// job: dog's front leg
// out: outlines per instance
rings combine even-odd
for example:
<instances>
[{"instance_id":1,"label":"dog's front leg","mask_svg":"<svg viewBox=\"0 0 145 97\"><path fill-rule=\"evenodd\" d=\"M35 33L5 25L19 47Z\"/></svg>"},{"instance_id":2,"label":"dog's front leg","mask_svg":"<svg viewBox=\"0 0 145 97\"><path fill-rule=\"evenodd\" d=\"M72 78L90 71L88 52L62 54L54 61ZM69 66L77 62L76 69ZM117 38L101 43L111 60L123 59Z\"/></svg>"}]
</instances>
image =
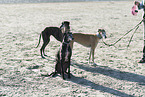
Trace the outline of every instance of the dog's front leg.
<instances>
[{"instance_id":1,"label":"dog's front leg","mask_svg":"<svg viewBox=\"0 0 145 97\"><path fill-rule=\"evenodd\" d=\"M64 61L64 59L61 59L61 75L64 80L65 80L63 67Z\"/></svg>"},{"instance_id":2,"label":"dog's front leg","mask_svg":"<svg viewBox=\"0 0 145 97\"><path fill-rule=\"evenodd\" d=\"M91 56L92 52L92 49L90 49L89 59L88 62L90 63Z\"/></svg>"},{"instance_id":3,"label":"dog's front leg","mask_svg":"<svg viewBox=\"0 0 145 97\"><path fill-rule=\"evenodd\" d=\"M95 50L93 48L92 50L92 61L94 64L94 54Z\"/></svg>"},{"instance_id":4,"label":"dog's front leg","mask_svg":"<svg viewBox=\"0 0 145 97\"><path fill-rule=\"evenodd\" d=\"M70 60L69 58L68 67L68 78L71 78L70 73Z\"/></svg>"}]
</instances>

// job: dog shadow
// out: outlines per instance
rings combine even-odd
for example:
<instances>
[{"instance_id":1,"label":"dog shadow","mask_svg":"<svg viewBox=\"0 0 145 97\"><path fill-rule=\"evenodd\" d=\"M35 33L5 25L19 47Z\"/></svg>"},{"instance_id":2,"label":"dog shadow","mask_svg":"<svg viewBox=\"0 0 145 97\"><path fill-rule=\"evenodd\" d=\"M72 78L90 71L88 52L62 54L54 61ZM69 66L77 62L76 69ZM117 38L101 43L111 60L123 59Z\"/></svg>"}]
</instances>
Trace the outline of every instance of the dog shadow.
<instances>
[{"instance_id":1,"label":"dog shadow","mask_svg":"<svg viewBox=\"0 0 145 97\"><path fill-rule=\"evenodd\" d=\"M71 65L78 68L82 69L86 71L94 73L98 73L111 77L116 79L123 80L131 82L136 82L140 85L144 85L145 87L145 76L132 73L126 72L125 72L118 70L112 69L106 66L100 66L96 65L96 67L89 66L83 65L87 63L77 63L73 60ZM92 89L98 90L104 92L112 94L116 96L127 97L133 97L135 96L131 95L125 93L118 90L103 86L90 81L91 80L88 80L82 77L77 77L71 74L71 79L68 79L67 76L65 76L66 80L80 85L82 86L86 86ZM44 75L42 76L44 77L48 77L48 74ZM57 75L54 77L58 76L60 75Z\"/></svg>"},{"instance_id":2,"label":"dog shadow","mask_svg":"<svg viewBox=\"0 0 145 97\"><path fill-rule=\"evenodd\" d=\"M116 90L111 88L107 87L97 84L94 83L86 79L79 77L77 77L71 74L71 79L67 79L67 81L70 81L77 84L81 84L79 85L90 87L92 89L98 90L104 92L112 94L117 96L124 97L135 97L132 95L130 95Z\"/></svg>"},{"instance_id":3,"label":"dog shadow","mask_svg":"<svg viewBox=\"0 0 145 97\"><path fill-rule=\"evenodd\" d=\"M131 82L136 82L140 85L144 85L145 87L145 76L132 73L126 72L125 72L118 70L112 69L106 66L97 66L96 64L96 67L90 67L83 65L85 64L81 64L75 63L74 60L72 66L77 66L77 67L86 71L94 73L98 73L111 77L116 79L123 80Z\"/></svg>"},{"instance_id":4,"label":"dog shadow","mask_svg":"<svg viewBox=\"0 0 145 97\"><path fill-rule=\"evenodd\" d=\"M110 69L110 68L106 66L90 67L86 66L82 64L75 63L73 62L72 66L77 66L77 68L83 69L83 70L94 73L98 73L114 78L121 80L129 81L132 82L136 82L140 85L145 85L145 76L140 75L132 73L120 71L118 70ZM71 74L71 79L68 79L68 81L70 81L74 83L81 84L79 85L90 87L92 89L99 90L103 92L109 93L117 96L126 97L135 97L135 96L127 94L123 92L121 92L117 90L107 87L97 84L86 79L81 77L77 77Z\"/></svg>"},{"instance_id":5,"label":"dog shadow","mask_svg":"<svg viewBox=\"0 0 145 97\"><path fill-rule=\"evenodd\" d=\"M92 89L99 90L103 92L109 93L117 96L126 97L135 97L132 95L130 95L116 90L111 88L107 87L97 84L94 83L88 80L81 77L77 77L71 74L71 78L69 79L68 79L66 74L65 76L66 80L69 81L73 82L74 83L78 84L82 86L86 86ZM41 75L41 77L45 78L46 77L50 77L49 74L43 74L45 75ZM53 78L57 77L57 76L61 77L60 73L59 75L55 75Z\"/></svg>"}]
</instances>

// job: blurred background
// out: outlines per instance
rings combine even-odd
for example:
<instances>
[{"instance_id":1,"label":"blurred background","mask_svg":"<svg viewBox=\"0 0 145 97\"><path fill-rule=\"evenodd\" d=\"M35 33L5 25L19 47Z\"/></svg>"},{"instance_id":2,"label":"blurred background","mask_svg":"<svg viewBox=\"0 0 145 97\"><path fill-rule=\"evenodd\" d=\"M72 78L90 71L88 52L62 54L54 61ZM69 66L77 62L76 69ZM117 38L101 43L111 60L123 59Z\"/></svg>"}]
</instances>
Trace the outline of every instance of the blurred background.
<instances>
[{"instance_id":1,"label":"blurred background","mask_svg":"<svg viewBox=\"0 0 145 97\"><path fill-rule=\"evenodd\" d=\"M89 1L135 1L133 0L0 0L0 3L41 3L54 2L76 2Z\"/></svg>"}]
</instances>

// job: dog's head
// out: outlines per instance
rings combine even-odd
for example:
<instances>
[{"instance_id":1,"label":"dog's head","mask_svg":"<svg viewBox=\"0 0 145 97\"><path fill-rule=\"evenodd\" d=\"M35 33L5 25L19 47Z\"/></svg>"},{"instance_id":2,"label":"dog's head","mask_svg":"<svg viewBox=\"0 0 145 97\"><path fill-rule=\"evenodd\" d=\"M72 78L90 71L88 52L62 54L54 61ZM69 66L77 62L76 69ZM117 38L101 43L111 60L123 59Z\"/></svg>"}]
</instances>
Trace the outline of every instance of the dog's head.
<instances>
[{"instance_id":1,"label":"dog's head","mask_svg":"<svg viewBox=\"0 0 145 97\"><path fill-rule=\"evenodd\" d=\"M68 21L64 21L64 23L63 21L60 27L60 28L62 31L62 33L65 33L66 31L70 31L70 22Z\"/></svg>"},{"instance_id":2,"label":"dog's head","mask_svg":"<svg viewBox=\"0 0 145 97\"><path fill-rule=\"evenodd\" d=\"M71 43L69 42L72 41L74 39L72 34L73 33L69 31L64 33L64 37L63 42L67 43Z\"/></svg>"},{"instance_id":3,"label":"dog's head","mask_svg":"<svg viewBox=\"0 0 145 97\"><path fill-rule=\"evenodd\" d=\"M98 29L98 31L97 35L100 39L103 38L107 38L106 33L107 32L103 29Z\"/></svg>"}]
</instances>

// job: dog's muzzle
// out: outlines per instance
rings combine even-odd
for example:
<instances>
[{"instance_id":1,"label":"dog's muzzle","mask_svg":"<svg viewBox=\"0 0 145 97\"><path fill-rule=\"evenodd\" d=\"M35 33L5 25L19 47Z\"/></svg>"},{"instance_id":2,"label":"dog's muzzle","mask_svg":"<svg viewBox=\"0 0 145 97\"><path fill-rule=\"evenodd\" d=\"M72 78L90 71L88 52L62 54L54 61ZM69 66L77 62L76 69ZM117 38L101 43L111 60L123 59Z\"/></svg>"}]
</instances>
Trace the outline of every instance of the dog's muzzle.
<instances>
[{"instance_id":1,"label":"dog's muzzle","mask_svg":"<svg viewBox=\"0 0 145 97\"><path fill-rule=\"evenodd\" d=\"M102 37L106 39L107 38L106 33L107 32L103 32L102 35Z\"/></svg>"},{"instance_id":2,"label":"dog's muzzle","mask_svg":"<svg viewBox=\"0 0 145 97\"><path fill-rule=\"evenodd\" d=\"M103 37L106 39L107 37L108 36Z\"/></svg>"}]
</instances>

